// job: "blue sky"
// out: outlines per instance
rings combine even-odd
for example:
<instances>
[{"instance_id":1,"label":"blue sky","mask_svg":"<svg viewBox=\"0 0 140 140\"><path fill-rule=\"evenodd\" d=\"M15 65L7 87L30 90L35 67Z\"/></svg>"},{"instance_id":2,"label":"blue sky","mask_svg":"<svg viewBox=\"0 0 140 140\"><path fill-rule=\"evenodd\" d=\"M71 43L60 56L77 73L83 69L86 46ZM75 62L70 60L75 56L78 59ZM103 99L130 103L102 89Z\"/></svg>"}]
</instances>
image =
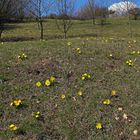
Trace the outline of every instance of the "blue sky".
<instances>
[{"instance_id":1,"label":"blue sky","mask_svg":"<svg viewBox=\"0 0 140 140\"><path fill-rule=\"evenodd\" d=\"M100 5L100 3L104 4L104 5L109 7L111 5L114 3L116 3L124 0L94 0L97 1ZM75 0L76 2L76 8L78 11L78 7L79 8L85 4L88 0ZM140 5L140 0L129 0L135 2L139 7ZM54 12L55 14L55 10L51 10L50 12L49 10L49 13L53 13ZM46 0L44 0L44 1L45 1Z\"/></svg>"},{"instance_id":2,"label":"blue sky","mask_svg":"<svg viewBox=\"0 0 140 140\"><path fill-rule=\"evenodd\" d=\"M106 1L106 5L108 2L108 6L112 5L114 3L122 1L122 0L96 0L98 3L103 3L101 2L105 3L105 1ZM76 0L77 2L76 6L77 5L76 7L78 8L85 4L87 1L88 0ZM136 4L140 6L140 0L129 0L135 2Z\"/></svg>"}]
</instances>

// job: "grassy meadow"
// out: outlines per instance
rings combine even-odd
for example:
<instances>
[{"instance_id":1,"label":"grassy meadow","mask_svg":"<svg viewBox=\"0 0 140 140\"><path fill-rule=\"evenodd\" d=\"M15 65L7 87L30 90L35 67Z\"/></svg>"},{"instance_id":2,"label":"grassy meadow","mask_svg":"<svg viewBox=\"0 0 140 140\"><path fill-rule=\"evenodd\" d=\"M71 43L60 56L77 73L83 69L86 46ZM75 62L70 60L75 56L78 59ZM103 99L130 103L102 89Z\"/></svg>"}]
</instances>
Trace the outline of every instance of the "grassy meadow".
<instances>
[{"instance_id":1,"label":"grassy meadow","mask_svg":"<svg viewBox=\"0 0 140 140\"><path fill-rule=\"evenodd\" d=\"M140 21L132 21L134 38L128 38L128 26L125 19L112 19L114 18L108 20L108 24L102 27L98 25L92 26L92 21L74 21L73 27L70 31L66 40L62 39L63 34L57 29L54 22L50 20L45 23L45 40L40 41L38 32L37 23L25 23L11 24L13 29L5 31L2 37L5 39L9 38L15 40L22 39L27 41L9 42L1 42L0 45L0 126L0 140L140 140L140 63ZM33 41L28 41L28 38Z\"/></svg>"},{"instance_id":2,"label":"grassy meadow","mask_svg":"<svg viewBox=\"0 0 140 140\"><path fill-rule=\"evenodd\" d=\"M128 19L124 18L109 18L111 19L107 19L107 24L104 26L96 25L92 25L92 21L88 20L83 21L75 20L74 19L72 27L68 33L68 37L70 38L81 37L91 37L95 36L100 37L111 37L128 38L129 30L129 26ZM9 24L9 28L6 30L4 32L2 36L4 40L9 41L9 40L17 41L24 40L22 41L30 40L34 40L38 39L39 41L40 34L39 36L38 24L35 22L30 22L28 23L13 23ZM57 28L56 23L54 20L45 20L44 23L44 39L62 39L63 37L63 33ZM140 35L140 20L131 20L132 31L133 37L134 37L139 39ZM97 21L96 20L97 24L99 23L98 19Z\"/></svg>"}]
</instances>

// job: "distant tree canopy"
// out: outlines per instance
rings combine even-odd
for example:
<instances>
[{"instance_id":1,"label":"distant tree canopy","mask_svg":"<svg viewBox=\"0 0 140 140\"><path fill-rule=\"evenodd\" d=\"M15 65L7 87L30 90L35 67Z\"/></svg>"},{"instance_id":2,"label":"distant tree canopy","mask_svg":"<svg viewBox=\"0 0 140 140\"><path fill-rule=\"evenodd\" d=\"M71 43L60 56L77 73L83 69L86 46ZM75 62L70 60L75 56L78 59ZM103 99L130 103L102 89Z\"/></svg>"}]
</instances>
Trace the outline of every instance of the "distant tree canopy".
<instances>
[{"instance_id":1,"label":"distant tree canopy","mask_svg":"<svg viewBox=\"0 0 140 140\"><path fill-rule=\"evenodd\" d=\"M3 19L7 20L5 19L16 18L23 19L26 15L27 13L25 9L25 8L28 4L30 1L31 0L0 0L0 17L1 23Z\"/></svg>"},{"instance_id":2,"label":"distant tree canopy","mask_svg":"<svg viewBox=\"0 0 140 140\"><path fill-rule=\"evenodd\" d=\"M94 14L95 18L107 18L110 14L114 14L116 12L111 10L110 9L109 11L107 7L101 7L96 5L94 8L96 8L94 10ZM81 7L77 13L77 17L80 19L84 19L87 20L88 19L92 19L93 18L88 5L84 5L82 8Z\"/></svg>"},{"instance_id":3,"label":"distant tree canopy","mask_svg":"<svg viewBox=\"0 0 140 140\"><path fill-rule=\"evenodd\" d=\"M2 32L4 31L6 27L5 28L5 23L9 22L11 19L22 20L25 16L27 14L25 8L28 4L31 1L29 0L0 0L0 40L1 38Z\"/></svg>"},{"instance_id":4,"label":"distant tree canopy","mask_svg":"<svg viewBox=\"0 0 140 140\"><path fill-rule=\"evenodd\" d=\"M129 10L129 14L130 14L135 17L134 18L136 21L138 18L139 16L140 18L140 8L133 8L135 9L131 9Z\"/></svg>"}]
</instances>

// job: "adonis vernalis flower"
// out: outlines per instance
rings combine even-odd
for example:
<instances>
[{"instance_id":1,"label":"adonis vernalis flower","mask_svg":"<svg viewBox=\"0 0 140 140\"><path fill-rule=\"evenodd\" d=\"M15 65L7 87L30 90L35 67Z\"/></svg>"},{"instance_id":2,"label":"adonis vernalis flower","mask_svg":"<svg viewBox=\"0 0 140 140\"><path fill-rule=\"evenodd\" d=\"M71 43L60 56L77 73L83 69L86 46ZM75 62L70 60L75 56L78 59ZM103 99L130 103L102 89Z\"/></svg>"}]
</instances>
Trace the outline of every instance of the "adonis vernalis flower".
<instances>
[{"instance_id":1,"label":"adonis vernalis flower","mask_svg":"<svg viewBox=\"0 0 140 140\"><path fill-rule=\"evenodd\" d=\"M41 114L38 110L38 112L32 112L32 116L37 119L41 116Z\"/></svg>"},{"instance_id":2,"label":"adonis vernalis flower","mask_svg":"<svg viewBox=\"0 0 140 140\"><path fill-rule=\"evenodd\" d=\"M11 131L16 131L18 129L16 125L15 124L11 124L10 123L9 128Z\"/></svg>"},{"instance_id":3,"label":"adonis vernalis flower","mask_svg":"<svg viewBox=\"0 0 140 140\"><path fill-rule=\"evenodd\" d=\"M105 99L103 102L104 105L110 105L111 102L110 99Z\"/></svg>"},{"instance_id":4,"label":"adonis vernalis flower","mask_svg":"<svg viewBox=\"0 0 140 140\"><path fill-rule=\"evenodd\" d=\"M47 87L51 85L51 82L48 78L45 82L45 84Z\"/></svg>"},{"instance_id":5,"label":"adonis vernalis flower","mask_svg":"<svg viewBox=\"0 0 140 140\"><path fill-rule=\"evenodd\" d=\"M61 94L61 99L65 99L65 94Z\"/></svg>"},{"instance_id":6,"label":"adonis vernalis flower","mask_svg":"<svg viewBox=\"0 0 140 140\"><path fill-rule=\"evenodd\" d=\"M98 122L97 124L96 122L96 129L102 129L103 128L102 123Z\"/></svg>"},{"instance_id":7,"label":"adonis vernalis flower","mask_svg":"<svg viewBox=\"0 0 140 140\"><path fill-rule=\"evenodd\" d=\"M18 107L22 105L22 103L20 99L16 99L18 100L13 100L15 101L11 102L10 106Z\"/></svg>"},{"instance_id":8,"label":"adonis vernalis flower","mask_svg":"<svg viewBox=\"0 0 140 140\"><path fill-rule=\"evenodd\" d=\"M38 81L37 83L36 81L36 86L39 87L43 86L42 85L40 81Z\"/></svg>"}]
</instances>

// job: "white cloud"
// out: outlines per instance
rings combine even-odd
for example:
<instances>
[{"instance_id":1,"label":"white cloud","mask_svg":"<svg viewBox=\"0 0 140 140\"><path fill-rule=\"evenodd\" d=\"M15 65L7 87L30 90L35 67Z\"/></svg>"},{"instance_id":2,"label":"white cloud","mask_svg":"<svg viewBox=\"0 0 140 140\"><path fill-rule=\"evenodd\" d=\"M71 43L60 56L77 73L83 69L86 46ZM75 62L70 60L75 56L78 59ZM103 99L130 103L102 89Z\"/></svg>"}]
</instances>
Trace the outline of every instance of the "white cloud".
<instances>
[{"instance_id":1,"label":"white cloud","mask_svg":"<svg viewBox=\"0 0 140 140\"><path fill-rule=\"evenodd\" d=\"M128 10L138 7L136 4L128 1L129 2L123 2L115 3L108 8L110 10L111 10L115 11L115 15L125 15L127 13L127 9Z\"/></svg>"}]
</instances>

